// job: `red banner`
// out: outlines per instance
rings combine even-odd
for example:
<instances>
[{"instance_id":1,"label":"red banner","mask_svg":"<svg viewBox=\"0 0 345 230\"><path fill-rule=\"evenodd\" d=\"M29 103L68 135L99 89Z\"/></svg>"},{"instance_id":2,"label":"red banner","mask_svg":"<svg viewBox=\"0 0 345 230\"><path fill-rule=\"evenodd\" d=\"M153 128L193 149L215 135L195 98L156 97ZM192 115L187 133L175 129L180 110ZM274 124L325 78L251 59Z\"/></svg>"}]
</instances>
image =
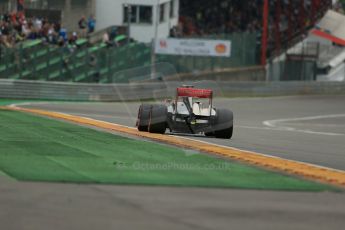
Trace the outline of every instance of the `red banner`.
<instances>
[{"instance_id":1,"label":"red banner","mask_svg":"<svg viewBox=\"0 0 345 230\"><path fill-rule=\"evenodd\" d=\"M262 13L263 11L263 23L262 32L261 51L261 65L265 66L267 61L267 49L268 31L269 12L269 2L268 0L264 0L263 8Z\"/></svg>"}]
</instances>

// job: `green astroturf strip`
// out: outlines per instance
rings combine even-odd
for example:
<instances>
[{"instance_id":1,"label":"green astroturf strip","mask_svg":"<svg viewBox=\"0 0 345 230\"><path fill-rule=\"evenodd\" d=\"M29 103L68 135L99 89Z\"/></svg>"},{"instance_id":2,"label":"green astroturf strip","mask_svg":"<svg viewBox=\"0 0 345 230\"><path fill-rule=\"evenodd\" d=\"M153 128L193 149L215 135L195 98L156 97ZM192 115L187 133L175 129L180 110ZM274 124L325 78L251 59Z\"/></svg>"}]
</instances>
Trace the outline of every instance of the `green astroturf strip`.
<instances>
[{"instance_id":1,"label":"green astroturf strip","mask_svg":"<svg viewBox=\"0 0 345 230\"><path fill-rule=\"evenodd\" d=\"M0 110L0 170L10 176L19 180L32 181L120 184L151 185L213 187L284 190L319 191L335 189L332 187L276 173L230 161L224 160L190 151L185 151L177 148L159 144L127 138L82 127L62 122L18 112Z\"/></svg>"}]
</instances>

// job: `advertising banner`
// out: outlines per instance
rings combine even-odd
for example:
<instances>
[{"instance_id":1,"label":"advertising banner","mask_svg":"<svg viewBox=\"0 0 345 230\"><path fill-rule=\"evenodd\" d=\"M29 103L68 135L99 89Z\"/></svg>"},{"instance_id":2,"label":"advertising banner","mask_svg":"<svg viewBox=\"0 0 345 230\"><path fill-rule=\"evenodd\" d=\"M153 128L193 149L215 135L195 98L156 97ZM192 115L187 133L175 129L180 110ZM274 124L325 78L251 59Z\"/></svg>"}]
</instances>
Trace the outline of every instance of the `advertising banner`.
<instances>
[{"instance_id":1,"label":"advertising banner","mask_svg":"<svg viewBox=\"0 0 345 230\"><path fill-rule=\"evenodd\" d=\"M155 53L158 54L172 55L195 56L203 56L224 57L231 57L231 42L226 40L213 40L191 39L181 39L169 38L167 39L157 39L155 46Z\"/></svg>"}]
</instances>

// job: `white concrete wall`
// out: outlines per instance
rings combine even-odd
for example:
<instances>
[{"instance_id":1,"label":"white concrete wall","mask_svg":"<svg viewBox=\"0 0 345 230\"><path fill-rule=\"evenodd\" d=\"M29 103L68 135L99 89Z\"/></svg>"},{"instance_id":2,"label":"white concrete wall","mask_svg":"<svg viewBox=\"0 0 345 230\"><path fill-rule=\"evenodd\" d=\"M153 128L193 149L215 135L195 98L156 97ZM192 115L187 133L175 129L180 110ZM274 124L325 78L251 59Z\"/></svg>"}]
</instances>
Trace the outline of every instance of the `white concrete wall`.
<instances>
[{"instance_id":1,"label":"white concrete wall","mask_svg":"<svg viewBox=\"0 0 345 230\"><path fill-rule=\"evenodd\" d=\"M125 4L136 5L140 5L153 6L153 22L150 24L143 24L131 23L130 33L132 38L141 42L147 43L152 41L155 36L155 32L157 16L158 11L157 8L157 3L162 4L166 3L165 7L166 21L159 23L158 27L157 36L161 38L167 37L169 34L170 28L177 25L178 21L179 4L179 0L96 0L96 17L97 21L96 25L96 29L99 30L106 28L113 25L121 25L125 26L128 24L123 21L124 16L123 7ZM170 19L170 1L175 1L175 7L174 18Z\"/></svg>"},{"instance_id":2,"label":"white concrete wall","mask_svg":"<svg viewBox=\"0 0 345 230\"><path fill-rule=\"evenodd\" d=\"M122 25L123 16L122 13L123 5L123 1L105 0L97 0L96 3L96 14L95 16L97 21L96 24L96 30L98 30L103 29L112 25Z\"/></svg>"},{"instance_id":3,"label":"white concrete wall","mask_svg":"<svg viewBox=\"0 0 345 230\"><path fill-rule=\"evenodd\" d=\"M338 82L345 82L345 64L343 63L340 64L340 65L335 68L332 68L330 72L328 74L322 75L318 75L317 77L317 81L324 81L331 82L329 81Z\"/></svg>"},{"instance_id":4,"label":"white concrete wall","mask_svg":"<svg viewBox=\"0 0 345 230\"><path fill-rule=\"evenodd\" d=\"M332 44L332 42L331 41L315 35L311 34L310 33L306 40L306 42L311 42L318 43L322 45L327 45L331 46Z\"/></svg>"}]
</instances>

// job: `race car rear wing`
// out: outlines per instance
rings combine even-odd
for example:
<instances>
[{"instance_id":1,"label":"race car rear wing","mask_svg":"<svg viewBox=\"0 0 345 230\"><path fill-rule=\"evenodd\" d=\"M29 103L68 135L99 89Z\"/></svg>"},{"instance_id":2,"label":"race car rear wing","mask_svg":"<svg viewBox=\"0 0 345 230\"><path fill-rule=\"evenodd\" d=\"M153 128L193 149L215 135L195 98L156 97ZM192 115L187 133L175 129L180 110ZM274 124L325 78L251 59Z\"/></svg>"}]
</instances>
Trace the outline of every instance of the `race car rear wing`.
<instances>
[{"instance_id":1,"label":"race car rear wing","mask_svg":"<svg viewBox=\"0 0 345 230\"><path fill-rule=\"evenodd\" d=\"M185 97L202 98L207 98L212 99L213 93L213 91L208 89L203 89L185 88L177 88L177 97Z\"/></svg>"}]
</instances>

